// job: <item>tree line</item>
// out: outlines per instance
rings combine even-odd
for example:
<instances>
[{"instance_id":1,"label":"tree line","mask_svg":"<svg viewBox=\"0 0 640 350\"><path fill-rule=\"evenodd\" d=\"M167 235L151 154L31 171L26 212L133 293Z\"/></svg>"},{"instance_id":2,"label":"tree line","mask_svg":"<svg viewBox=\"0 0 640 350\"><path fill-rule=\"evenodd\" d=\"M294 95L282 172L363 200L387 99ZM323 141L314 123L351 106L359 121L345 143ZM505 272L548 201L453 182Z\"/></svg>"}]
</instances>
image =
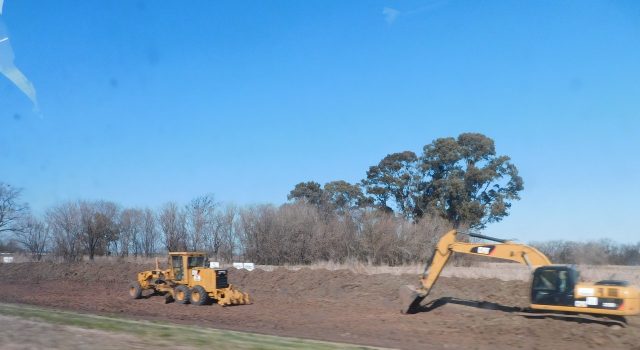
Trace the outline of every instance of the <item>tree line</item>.
<instances>
[{"instance_id":1,"label":"tree line","mask_svg":"<svg viewBox=\"0 0 640 350\"><path fill-rule=\"evenodd\" d=\"M251 261L260 264L306 264L321 260L338 262L357 261L396 265L421 260L436 241L440 233L445 231L451 226L444 220L437 218L413 223L387 212L369 209L341 210L295 201L278 206L269 204L240 207L216 203L212 195L204 195L194 199L184 206L171 201L154 210L147 208L127 208L110 201L90 201L80 200L64 202L50 207L39 218L30 213L26 204L15 205L10 215L1 221L6 232L11 231L7 241L0 249L20 250L30 254L34 260L41 260L46 254L70 262L82 260L86 256L91 260L98 256L141 256L150 257L170 251L206 251L211 258L227 262L238 260ZM19 191L5 184L0 184L0 197L10 194L14 203L18 203Z\"/></svg>"},{"instance_id":2,"label":"tree line","mask_svg":"<svg viewBox=\"0 0 640 350\"><path fill-rule=\"evenodd\" d=\"M278 206L268 204L239 207L217 203L210 194L193 199L186 205L169 202L157 209L143 208L126 208L109 201L73 201L61 203L47 209L42 217L36 217L25 210L20 218L14 213L4 217L3 228L13 227L11 234L7 234L4 246L0 242L0 250L23 251L31 255L34 261L44 257L54 257L67 261L79 261L86 255L90 259L96 256L139 256L152 257L167 251L190 250L206 251L212 258L227 262L242 260L263 264L307 264L319 261L350 262L357 261L375 264L395 265L425 262L441 235L452 227L451 223L441 217L435 216L414 221L386 211L369 208L346 209L337 207L323 207L300 201L294 201ZM591 242L555 241L532 243L557 263L640 265L640 244L619 244L606 240ZM0 195L9 186L0 184Z\"/></svg>"},{"instance_id":3,"label":"tree line","mask_svg":"<svg viewBox=\"0 0 640 350\"><path fill-rule=\"evenodd\" d=\"M604 265L640 265L640 242L636 243L620 244L605 238L600 240L583 242L554 240L545 242L533 242L532 244L550 258L554 263L565 264L581 264Z\"/></svg>"},{"instance_id":4,"label":"tree line","mask_svg":"<svg viewBox=\"0 0 640 350\"><path fill-rule=\"evenodd\" d=\"M174 202L168 202L155 211L149 208L126 208L110 201L99 200L93 201L79 200L63 202L47 209L41 217L34 216L30 211L27 204L19 202L20 190L0 182L0 201L6 205L0 205L0 229L10 233L9 241L14 247L29 252L35 260L40 260L46 252L68 261L79 261L86 255L91 261L96 256L153 256L162 251L174 251L203 250L223 259L232 260L236 247L237 237L233 236L233 229L238 211L234 206L227 206L222 208L214 200L212 195L205 195L195 198L184 207Z\"/></svg>"},{"instance_id":5,"label":"tree line","mask_svg":"<svg viewBox=\"0 0 640 350\"><path fill-rule=\"evenodd\" d=\"M101 200L77 200L60 203L46 209L43 215L35 216L20 199L21 190L0 182L0 238L5 237L4 249L22 250L31 254L34 260L40 260L45 253L70 262L102 255L119 256L152 256L169 251L206 251L212 258L228 262L238 259L263 264L306 264L318 261L355 261L393 265L421 262L428 258L440 236L449 229L483 229L488 223L500 221L508 215L512 202L518 199L524 183L510 157L496 154L494 141L480 133L464 133L455 138L440 138L424 146L420 156L409 150L390 154L366 171L366 178L354 184L342 180L332 181L322 185L314 181L299 182L287 195L288 202L279 206L270 204L239 207L215 202L213 195L207 194L195 198L185 205L170 201L158 208L127 208L113 202ZM585 243L547 242L535 244L555 262L639 264L640 245L620 245L607 241Z\"/></svg>"}]
</instances>

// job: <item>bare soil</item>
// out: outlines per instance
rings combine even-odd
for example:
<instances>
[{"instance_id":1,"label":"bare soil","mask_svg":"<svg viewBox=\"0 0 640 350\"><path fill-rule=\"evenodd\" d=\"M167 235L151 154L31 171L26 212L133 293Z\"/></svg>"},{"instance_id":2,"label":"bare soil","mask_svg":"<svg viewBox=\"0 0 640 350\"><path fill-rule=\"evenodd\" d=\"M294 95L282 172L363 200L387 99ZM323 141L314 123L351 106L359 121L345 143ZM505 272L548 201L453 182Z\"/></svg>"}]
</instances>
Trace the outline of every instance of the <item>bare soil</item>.
<instances>
[{"instance_id":1,"label":"bare soil","mask_svg":"<svg viewBox=\"0 0 640 350\"><path fill-rule=\"evenodd\" d=\"M427 301L436 301L422 312L411 315L399 314L397 289L403 284L417 284L417 276L384 274L366 275L343 270L334 271L303 269L295 271L280 268L269 272L261 270L249 271L230 269L230 282L251 295L254 304L233 307L182 305L174 303L166 304L162 296L154 296L132 301L127 294L127 286L137 272L152 266L128 262L118 263L85 263L71 265L27 263L0 265L0 302L23 303L91 313L112 315L117 314L137 319L158 320L226 329L406 349L584 349L589 348L640 349L640 322L634 317L627 328L610 327L603 324L552 319L530 319L514 313L528 304L527 282L492 279L441 278Z\"/></svg>"}]
</instances>

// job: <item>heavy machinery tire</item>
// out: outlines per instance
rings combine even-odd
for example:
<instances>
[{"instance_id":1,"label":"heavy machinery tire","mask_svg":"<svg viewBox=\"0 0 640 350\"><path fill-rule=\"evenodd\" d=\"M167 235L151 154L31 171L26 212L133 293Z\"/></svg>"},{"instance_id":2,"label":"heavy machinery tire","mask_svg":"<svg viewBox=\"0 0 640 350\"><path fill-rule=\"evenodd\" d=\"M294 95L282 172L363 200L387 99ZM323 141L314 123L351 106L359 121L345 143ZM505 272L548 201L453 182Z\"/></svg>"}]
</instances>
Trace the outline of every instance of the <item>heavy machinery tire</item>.
<instances>
[{"instance_id":1,"label":"heavy machinery tire","mask_svg":"<svg viewBox=\"0 0 640 350\"><path fill-rule=\"evenodd\" d=\"M198 305L204 305L210 302L209 297L209 296L204 287L197 285L199 286L196 286L191 290L190 299L191 304Z\"/></svg>"},{"instance_id":2,"label":"heavy machinery tire","mask_svg":"<svg viewBox=\"0 0 640 350\"><path fill-rule=\"evenodd\" d=\"M191 293L188 287L184 285L178 285L174 290L174 298L177 303L185 304L189 303Z\"/></svg>"},{"instance_id":3,"label":"heavy machinery tire","mask_svg":"<svg viewBox=\"0 0 640 350\"><path fill-rule=\"evenodd\" d=\"M130 283L129 288L129 294L131 298L136 299L140 299L142 296L142 288L139 282L135 281L135 282Z\"/></svg>"}]
</instances>

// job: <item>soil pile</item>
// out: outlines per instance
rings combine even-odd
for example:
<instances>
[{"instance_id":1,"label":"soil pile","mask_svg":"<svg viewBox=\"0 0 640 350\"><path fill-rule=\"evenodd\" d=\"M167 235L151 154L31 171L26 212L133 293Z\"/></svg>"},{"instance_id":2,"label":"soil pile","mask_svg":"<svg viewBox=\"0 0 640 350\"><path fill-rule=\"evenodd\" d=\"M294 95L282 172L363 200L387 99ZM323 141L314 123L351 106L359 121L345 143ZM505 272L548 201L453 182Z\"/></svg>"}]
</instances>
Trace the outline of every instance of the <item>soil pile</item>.
<instances>
[{"instance_id":1,"label":"soil pile","mask_svg":"<svg viewBox=\"0 0 640 350\"><path fill-rule=\"evenodd\" d=\"M400 315L397 294L399 286L418 283L416 275L363 275L344 270L335 271L304 269L293 271L282 268L269 272L261 270L252 271L229 269L229 280L241 290L250 293L254 304L232 307L183 305L174 303L165 304L163 297L157 296L132 301L127 294L127 284L135 279L136 273L154 267L149 265L123 262L85 262L73 264L24 263L0 265L0 302L16 302L105 314L121 314L140 319L158 320L245 331L397 348L422 349L426 347L436 349L558 348L577 349L600 347L623 349L637 349L640 342L640 324L633 318L631 327L616 330L601 324L581 323L551 319L529 319L510 312L528 304L527 282L484 279L441 278L426 302L433 307L427 311L412 315Z\"/></svg>"},{"instance_id":2,"label":"soil pile","mask_svg":"<svg viewBox=\"0 0 640 350\"><path fill-rule=\"evenodd\" d=\"M56 264L44 263L32 263L0 264L0 274L4 279L12 281L19 281L30 280L35 282L57 280L75 281L84 282L121 282L125 279L135 279L137 272L154 268L154 265L128 262L81 262L65 264L65 263Z\"/></svg>"}]
</instances>

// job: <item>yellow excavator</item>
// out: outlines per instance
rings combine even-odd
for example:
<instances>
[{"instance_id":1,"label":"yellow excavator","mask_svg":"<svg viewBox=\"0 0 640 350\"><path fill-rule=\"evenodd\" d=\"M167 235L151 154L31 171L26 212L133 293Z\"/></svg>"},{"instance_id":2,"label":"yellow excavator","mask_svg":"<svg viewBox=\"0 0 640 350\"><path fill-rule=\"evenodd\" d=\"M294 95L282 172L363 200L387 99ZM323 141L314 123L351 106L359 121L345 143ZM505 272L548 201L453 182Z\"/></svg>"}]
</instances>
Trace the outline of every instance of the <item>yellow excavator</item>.
<instances>
[{"instance_id":1,"label":"yellow excavator","mask_svg":"<svg viewBox=\"0 0 640 350\"><path fill-rule=\"evenodd\" d=\"M421 309L420 304L429 294L447 262L454 253L468 254L513 261L528 265L532 272L530 295L530 310L534 312L548 312L560 314L584 314L624 319L624 316L636 315L640 314L640 289L625 281L613 280L605 280L593 283L580 281L579 272L571 266L554 264L541 252L533 247L505 240L474 233L464 233L451 230L441 238L420 279L421 286L417 288L408 285L400 288L400 297L403 313L415 313ZM460 233L476 238L491 241L491 243L473 243L456 240Z\"/></svg>"}]
</instances>

